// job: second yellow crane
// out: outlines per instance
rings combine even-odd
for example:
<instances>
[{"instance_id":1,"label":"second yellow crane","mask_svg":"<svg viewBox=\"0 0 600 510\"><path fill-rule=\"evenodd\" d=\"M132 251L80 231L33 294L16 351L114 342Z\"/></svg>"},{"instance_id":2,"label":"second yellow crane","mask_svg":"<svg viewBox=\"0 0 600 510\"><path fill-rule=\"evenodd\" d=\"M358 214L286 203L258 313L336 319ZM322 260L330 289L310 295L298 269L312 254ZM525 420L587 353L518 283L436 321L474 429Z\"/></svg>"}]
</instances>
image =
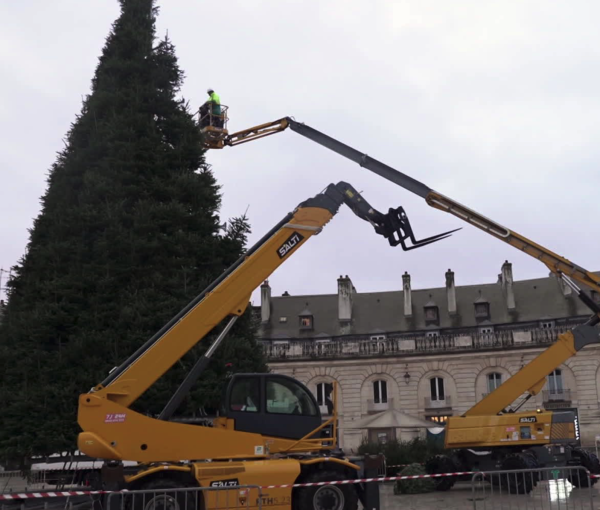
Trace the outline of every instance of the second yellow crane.
<instances>
[{"instance_id":1,"label":"second yellow crane","mask_svg":"<svg viewBox=\"0 0 600 510\"><path fill-rule=\"evenodd\" d=\"M440 456L430 459L426 467L432 473L478 470L523 469L541 466L581 465L593 473L600 474L600 463L595 455L580 448L576 417L573 412L565 411L515 412L508 407L523 393L528 395L518 408L527 400L541 391L549 374L586 345L600 343L600 332L597 326L600 321L600 307L580 285L600 295L600 276L588 270L448 197L432 189L423 183L309 126L287 117L230 134L227 128L227 109L224 110L224 129L208 127L204 131L206 148L215 149L238 145L284 131L289 129L351 160L368 170L421 197L432 207L450 214L542 262L567 285L572 288L593 313L588 322L560 335L555 343L461 416L451 417L445 427L445 447L455 450L452 456ZM534 478L514 477L511 481L511 492L528 493L535 483ZM438 490L448 490L454 483L454 477L438 478L437 485ZM589 478L578 477L571 482L576 485L590 484Z\"/></svg>"}]
</instances>

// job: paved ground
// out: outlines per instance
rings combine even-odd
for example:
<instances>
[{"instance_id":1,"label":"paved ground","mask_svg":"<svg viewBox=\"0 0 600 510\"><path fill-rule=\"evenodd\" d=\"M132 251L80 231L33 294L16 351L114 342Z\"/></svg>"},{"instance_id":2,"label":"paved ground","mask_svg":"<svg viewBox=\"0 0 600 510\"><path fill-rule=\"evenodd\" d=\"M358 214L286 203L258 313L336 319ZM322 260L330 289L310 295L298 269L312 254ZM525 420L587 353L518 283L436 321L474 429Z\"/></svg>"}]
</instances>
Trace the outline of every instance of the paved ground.
<instances>
[{"instance_id":1,"label":"paved ground","mask_svg":"<svg viewBox=\"0 0 600 510\"><path fill-rule=\"evenodd\" d=\"M528 495L517 495L501 494L496 490L492 492L490 485L486 484L480 486L473 490L470 483L466 482L457 484L449 492L434 492L425 494L409 495L393 495L393 484L386 484L381 487L380 495L381 499L381 510L461 510L465 509L486 510L600 510L600 493L597 488L589 489L573 489L568 482L560 480L555 482L542 482Z\"/></svg>"}]
</instances>

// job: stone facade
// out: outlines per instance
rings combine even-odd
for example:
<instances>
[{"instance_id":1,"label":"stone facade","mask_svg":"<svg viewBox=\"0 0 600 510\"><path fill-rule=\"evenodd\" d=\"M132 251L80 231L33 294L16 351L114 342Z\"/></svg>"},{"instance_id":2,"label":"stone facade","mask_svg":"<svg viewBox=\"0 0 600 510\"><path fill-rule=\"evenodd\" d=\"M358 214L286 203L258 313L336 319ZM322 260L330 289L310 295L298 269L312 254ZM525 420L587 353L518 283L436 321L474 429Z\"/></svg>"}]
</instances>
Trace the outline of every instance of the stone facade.
<instances>
[{"instance_id":1,"label":"stone facade","mask_svg":"<svg viewBox=\"0 0 600 510\"><path fill-rule=\"evenodd\" d=\"M353 427L353 423L369 414L389 409L397 409L409 414L443 423L445 417L463 413L555 341L559 334L585 321L590 312L555 277L513 282L511 265L505 261L497 283L457 288L452 271L446 273L446 286L438 289L411 290L410 275L402 275L402 292L359 294L347 276L338 279L338 295L273 297L265 282L262 294L270 299L255 310L263 317L260 338L272 371L292 376L305 383L322 403L321 383L337 381L341 444L349 451L357 448L365 432ZM524 404L522 410L568 408L578 410L583 445L593 446L596 435L600 435L600 346L592 345L566 361L549 376L544 390ZM370 431L372 440L382 435L407 439L423 433L417 429ZM592 299L599 301L598 296L591 292Z\"/></svg>"}]
</instances>

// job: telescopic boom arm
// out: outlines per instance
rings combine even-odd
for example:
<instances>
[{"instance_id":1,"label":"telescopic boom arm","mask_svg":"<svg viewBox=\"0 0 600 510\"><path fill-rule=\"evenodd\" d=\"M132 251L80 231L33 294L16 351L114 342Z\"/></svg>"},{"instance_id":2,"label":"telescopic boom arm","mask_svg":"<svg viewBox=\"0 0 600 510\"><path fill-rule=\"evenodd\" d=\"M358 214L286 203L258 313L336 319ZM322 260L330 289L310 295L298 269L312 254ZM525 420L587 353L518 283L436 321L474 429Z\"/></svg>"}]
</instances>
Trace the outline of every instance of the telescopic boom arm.
<instances>
[{"instance_id":1,"label":"telescopic boom arm","mask_svg":"<svg viewBox=\"0 0 600 510\"><path fill-rule=\"evenodd\" d=\"M223 144L233 146L283 131L288 128L305 137L351 160L370 171L423 198L432 207L451 214L544 263L553 273L559 276L565 275L600 293L600 277L550 250L507 228L432 189L423 183L325 134L305 124L299 123L288 116L276 121L228 135Z\"/></svg>"},{"instance_id":2,"label":"telescopic boom arm","mask_svg":"<svg viewBox=\"0 0 600 510\"><path fill-rule=\"evenodd\" d=\"M414 249L448 237L451 231L421 240L416 239L403 208L391 209L386 215L376 210L348 183L342 182L328 186L324 192L300 204L295 211L287 216L230 268L133 354L121 365L113 369L102 383L92 391L103 395L127 408L150 386L176 362L225 318L242 315L248 304L252 292L265 279L298 247L311 236L319 233L322 228L336 213L341 204L346 204L357 216L373 225L376 232L386 238L391 246L401 245L404 250ZM160 417L167 419L174 411L180 402L180 396L174 397ZM193 372L196 379L208 361L202 360ZM183 389L189 389L194 381L188 379L179 394L183 394ZM216 346L212 345L205 356L209 358Z\"/></svg>"}]
</instances>

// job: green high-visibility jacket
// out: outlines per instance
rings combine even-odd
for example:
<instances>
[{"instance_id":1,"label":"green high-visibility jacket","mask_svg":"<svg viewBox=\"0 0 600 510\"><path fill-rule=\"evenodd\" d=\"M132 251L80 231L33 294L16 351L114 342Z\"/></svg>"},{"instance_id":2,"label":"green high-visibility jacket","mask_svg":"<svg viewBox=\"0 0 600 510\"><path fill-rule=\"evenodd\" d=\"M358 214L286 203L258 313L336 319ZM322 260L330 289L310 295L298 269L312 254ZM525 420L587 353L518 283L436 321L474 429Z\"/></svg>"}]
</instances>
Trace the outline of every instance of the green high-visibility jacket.
<instances>
[{"instance_id":1,"label":"green high-visibility jacket","mask_svg":"<svg viewBox=\"0 0 600 510\"><path fill-rule=\"evenodd\" d=\"M212 114L215 115L221 115L220 96L213 91L209 96L209 98L208 102L212 103Z\"/></svg>"}]
</instances>

